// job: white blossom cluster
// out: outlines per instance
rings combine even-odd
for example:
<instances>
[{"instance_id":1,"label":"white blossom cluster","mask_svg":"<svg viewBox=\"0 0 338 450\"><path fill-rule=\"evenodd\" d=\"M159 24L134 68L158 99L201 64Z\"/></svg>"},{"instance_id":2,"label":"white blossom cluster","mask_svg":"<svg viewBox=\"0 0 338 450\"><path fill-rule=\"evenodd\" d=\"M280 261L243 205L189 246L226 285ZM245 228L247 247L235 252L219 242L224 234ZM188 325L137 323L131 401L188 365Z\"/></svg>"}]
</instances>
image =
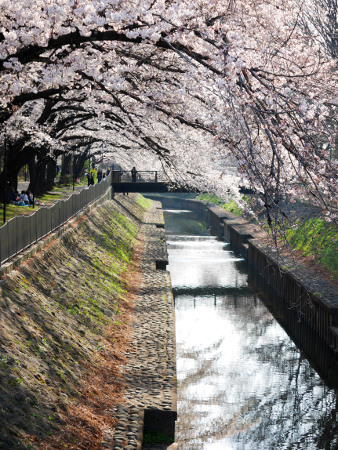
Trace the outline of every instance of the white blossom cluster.
<instances>
[{"instance_id":1,"label":"white blossom cluster","mask_svg":"<svg viewBox=\"0 0 338 450\"><path fill-rule=\"evenodd\" d=\"M100 153L122 165L137 164L139 169L164 168L171 177L224 196L231 192L237 196L239 186L250 187L260 194L266 203L276 206L281 198L290 200L311 198L328 210L333 203L337 192L336 165L332 159L332 150L336 144L336 99L337 76L334 58L323 51L323 41L314 28L305 28L301 18L318 9L310 6L317 0L265 2L260 0L179 0L130 0L94 0L85 3L78 0L0 0L0 118L4 130L13 127L13 118L21 114L25 104L37 99L43 102L54 102L43 128L33 113L30 118L32 140L46 146L52 154L54 148L65 148L70 145L78 152ZM14 129L18 136L28 130L23 123Z\"/></svg>"}]
</instances>

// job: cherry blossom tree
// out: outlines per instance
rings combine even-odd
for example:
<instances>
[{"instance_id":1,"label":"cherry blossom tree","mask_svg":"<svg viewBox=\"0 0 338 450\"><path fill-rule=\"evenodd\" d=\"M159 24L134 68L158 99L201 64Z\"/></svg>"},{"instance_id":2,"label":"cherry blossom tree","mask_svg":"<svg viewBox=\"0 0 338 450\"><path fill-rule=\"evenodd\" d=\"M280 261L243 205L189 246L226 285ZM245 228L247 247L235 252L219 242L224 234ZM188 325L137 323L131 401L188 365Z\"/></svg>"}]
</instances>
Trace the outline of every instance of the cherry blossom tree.
<instances>
[{"instance_id":1,"label":"cherry blossom tree","mask_svg":"<svg viewBox=\"0 0 338 450\"><path fill-rule=\"evenodd\" d=\"M298 199L311 200L332 215L332 206L337 194L335 163L330 160L328 150L334 143L334 128L327 126L327 119L333 120L332 110L336 109L336 60L328 53L324 53L317 35L304 28L303 16L308 13L308 4L294 0L282 0L273 4L259 0L198 1L147 0L127 2L116 0L96 0L87 4L74 0L56 0L49 2L0 0L0 87L1 91L0 120L8 133L13 115L19 114L24 105L33 101L45 102L53 101L57 108L65 108L63 124L67 117L73 117L65 128L55 131L62 115L52 115L42 133L69 150L89 148L112 155L121 166L136 160L140 168L149 169L149 163L161 165L173 180L178 179L224 196L230 190L234 195L242 184L256 191L266 209L269 223L277 223L281 214L286 215L285 203ZM77 104L89 116L77 122L70 110ZM41 132L41 125L34 123Z\"/></svg>"},{"instance_id":2,"label":"cherry blossom tree","mask_svg":"<svg viewBox=\"0 0 338 450\"><path fill-rule=\"evenodd\" d=\"M315 35L325 51L334 58L338 57L338 0L309 0L303 4L302 19L304 28L309 35Z\"/></svg>"}]
</instances>

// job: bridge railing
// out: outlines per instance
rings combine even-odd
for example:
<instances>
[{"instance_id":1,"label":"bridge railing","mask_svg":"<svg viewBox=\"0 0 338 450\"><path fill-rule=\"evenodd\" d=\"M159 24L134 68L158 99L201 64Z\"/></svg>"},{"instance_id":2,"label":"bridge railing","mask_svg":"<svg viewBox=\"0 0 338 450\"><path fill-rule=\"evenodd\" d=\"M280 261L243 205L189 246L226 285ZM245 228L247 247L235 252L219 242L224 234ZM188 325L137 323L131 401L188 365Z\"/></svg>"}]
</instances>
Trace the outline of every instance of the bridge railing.
<instances>
[{"instance_id":1,"label":"bridge railing","mask_svg":"<svg viewBox=\"0 0 338 450\"><path fill-rule=\"evenodd\" d=\"M134 180L131 171L112 171L112 183L119 183L142 182L164 182L168 181L167 177L165 176L164 172L160 171L137 171L135 179Z\"/></svg>"},{"instance_id":2,"label":"bridge railing","mask_svg":"<svg viewBox=\"0 0 338 450\"><path fill-rule=\"evenodd\" d=\"M95 185L83 188L81 191L73 193L67 200L60 200L50 207L42 206L29 216L17 216L7 221L4 225L0 227L0 265L38 241L51 232L57 229L91 203L99 198L105 198L104 194L111 195L111 175L108 175L105 179Z\"/></svg>"}]
</instances>

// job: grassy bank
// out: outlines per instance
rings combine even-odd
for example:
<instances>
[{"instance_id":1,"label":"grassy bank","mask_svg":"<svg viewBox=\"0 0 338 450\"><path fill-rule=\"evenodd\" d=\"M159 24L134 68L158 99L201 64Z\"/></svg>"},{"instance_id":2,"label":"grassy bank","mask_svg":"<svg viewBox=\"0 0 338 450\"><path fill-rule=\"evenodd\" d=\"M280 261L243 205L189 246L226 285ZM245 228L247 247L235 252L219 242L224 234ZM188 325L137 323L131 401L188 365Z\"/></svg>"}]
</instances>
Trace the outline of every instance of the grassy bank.
<instances>
[{"instance_id":1,"label":"grassy bank","mask_svg":"<svg viewBox=\"0 0 338 450\"><path fill-rule=\"evenodd\" d=\"M85 218L60 240L56 241L38 257L32 258L0 283L1 302L0 307L0 449L27 448L99 448L102 430L112 424L112 407L119 399L122 383L119 368L123 360L123 343L128 333L128 319L130 312L125 275L129 271L138 224L132 216L128 216L113 202L108 202ZM135 202L137 214L141 214L141 207ZM68 430L60 434L59 429Z\"/></svg>"},{"instance_id":2,"label":"grassy bank","mask_svg":"<svg viewBox=\"0 0 338 450\"><path fill-rule=\"evenodd\" d=\"M34 213L41 205L45 206L49 206L54 205L57 201L61 199L65 199L72 195L74 192L71 185L62 185L64 186L55 185L51 191L45 194L37 199L39 203L36 204L34 208L27 205L23 206L10 204L6 204L6 222L16 216L21 215L30 215ZM0 201L0 227L4 224L3 217L4 206Z\"/></svg>"},{"instance_id":3,"label":"grassy bank","mask_svg":"<svg viewBox=\"0 0 338 450\"><path fill-rule=\"evenodd\" d=\"M244 209L240 207L236 201L231 198L229 199L225 202L214 194L202 193L197 196L197 199L200 200L210 203L213 203L220 206L236 216L240 216L244 213Z\"/></svg>"},{"instance_id":4,"label":"grassy bank","mask_svg":"<svg viewBox=\"0 0 338 450\"><path fill-rule=\"evenodd\" d=\"M337 256L338 252L338 232L337 227L328 223L321 219L313 218L314 219L309 219L302 223L298 223L292 228L286 229L286 238L291 243L292 247L300 251L303 257L310 257L329 271L334 277L338 277L338 260Z\"/></svg>"},{"instance_id":5,"label":"grassy bank","mask_svg":"<svg viewBox=\"0 0 338 450\"><path fill-rule=\"evenodd\" d=\"M141 195L140 194L137 200L138 205L144 210L146 210L150 207L152 202L151 200L146 198Z\"/></svg>"}]
</instances>

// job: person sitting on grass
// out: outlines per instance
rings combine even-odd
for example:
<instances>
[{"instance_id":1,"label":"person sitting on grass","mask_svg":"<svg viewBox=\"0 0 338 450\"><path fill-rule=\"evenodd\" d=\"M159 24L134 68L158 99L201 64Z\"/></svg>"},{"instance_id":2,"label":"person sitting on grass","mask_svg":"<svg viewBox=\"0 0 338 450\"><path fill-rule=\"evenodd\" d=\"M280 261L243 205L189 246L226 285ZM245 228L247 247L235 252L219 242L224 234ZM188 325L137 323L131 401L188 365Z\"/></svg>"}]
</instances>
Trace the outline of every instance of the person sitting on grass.
<instances>
[{"instance_id":1,"label":"person sitting on grass","mask_svg":"<svg viewBox=\"0 0 338 450\"><path fill-rule=\"evenodd\" d=\"M27 194L25 193L27 192L23 190L22 192L21 190L20 201L20 206L24 206L29 204L29 200Z\"/></svg>"},{"instance_id":2,"label":"person sitting on grass","mask_svg":"<svg viewBox=\"0 0 338 450\"><path fill-rule=\"evenodd\" d=\"M26 192L28 198L29 206L32 206L34 202L33 201L33 197L30 191L28 189Z\"/></svg>"}]
</instances>

